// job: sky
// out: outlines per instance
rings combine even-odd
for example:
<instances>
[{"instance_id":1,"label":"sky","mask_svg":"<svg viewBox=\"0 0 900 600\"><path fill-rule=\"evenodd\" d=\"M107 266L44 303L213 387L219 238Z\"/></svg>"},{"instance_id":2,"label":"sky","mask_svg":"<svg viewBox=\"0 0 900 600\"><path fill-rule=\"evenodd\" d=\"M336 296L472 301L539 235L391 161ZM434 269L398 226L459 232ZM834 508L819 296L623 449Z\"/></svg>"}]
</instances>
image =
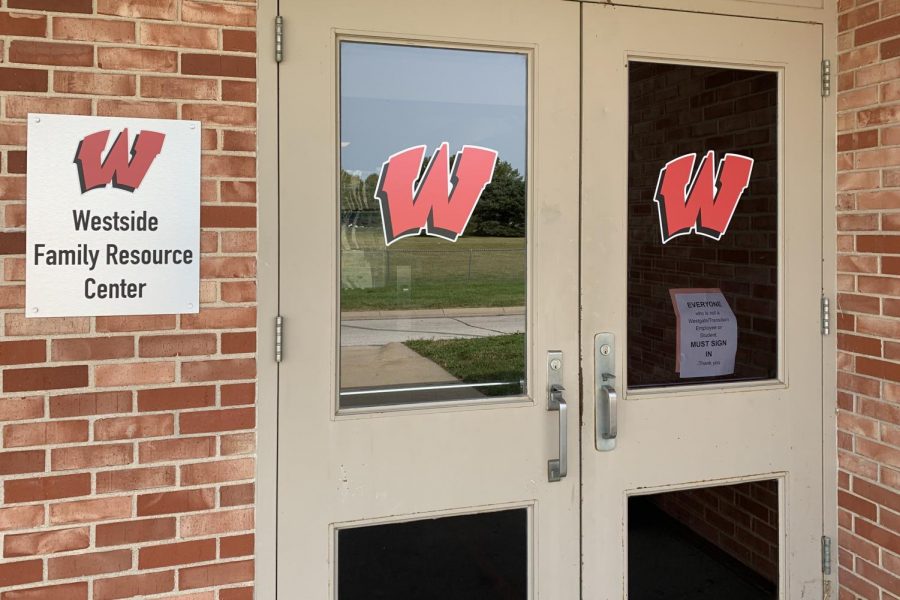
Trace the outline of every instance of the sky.
<instances>
[{"instance_id":1,"label":"sky","mask_svg":"<svg viewBox=\"0 0 900 600\"><path fill-rule=\"evenodd\" d=\"M341 47L341 121L342 169L364 175L380 171L382 163L391 155L412 146L426 144L429 156L442 141L449 141L452 154L465 145L475 145L498 150L500 159L508 162L525 175L527 108L527 57L523 54L350 42L342 42Z\"/></svg>"}]
</instances>

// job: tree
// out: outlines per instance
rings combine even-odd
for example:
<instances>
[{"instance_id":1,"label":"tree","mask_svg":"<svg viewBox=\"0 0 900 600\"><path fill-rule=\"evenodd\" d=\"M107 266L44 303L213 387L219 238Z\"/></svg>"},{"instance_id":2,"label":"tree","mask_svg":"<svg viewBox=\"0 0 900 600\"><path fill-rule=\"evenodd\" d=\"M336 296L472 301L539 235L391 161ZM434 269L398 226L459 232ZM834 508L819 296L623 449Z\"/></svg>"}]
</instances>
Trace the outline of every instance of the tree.
<instances>
[{"instance_id":1,"label":"tree","mask_svg":"<svg viewBox=\"0 0 900 600\"><path fill-rule=\"evenodd\" d=\"M496 165L491 184L486 187L467 227L466 235L500 237L523 237L526 233L526 183L524 178L510 163L500 160Z\"/></svg>"}]
</instances>

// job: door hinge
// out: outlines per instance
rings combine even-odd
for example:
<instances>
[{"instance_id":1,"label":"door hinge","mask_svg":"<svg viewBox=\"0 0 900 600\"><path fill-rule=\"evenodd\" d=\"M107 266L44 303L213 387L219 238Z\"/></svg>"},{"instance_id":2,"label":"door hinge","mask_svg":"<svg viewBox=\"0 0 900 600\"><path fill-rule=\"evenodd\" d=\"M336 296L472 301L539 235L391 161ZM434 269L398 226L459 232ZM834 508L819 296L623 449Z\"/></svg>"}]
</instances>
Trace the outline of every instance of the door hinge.
<instances>
[{"instance_id":1,"label":"door hinge","mask_svg":"<svg viewBox=\"0 0 900 600\"><path fill-rule=\"evenodd\" d=\"M275 319L275 359L276 363L282 363L283 347L283 339L284 321L282 316L278 315Z\"/></svg>"},{"instance_id":2,"label":"door hinge","mask_svg":"<svg viewBox=\"0 0 900 600\"><path fill-rule=\"evenodd\" d=\"M283 16L279 15L275 19L275 57L276 63L281 63L284 58L284 21Z\"/></svg>"},{"instance_id":3,"label":"door hinge","mask_svg":"<svg viewBox=\"0 0 900 600\"><path fill-rule=\"evenodd\" d=\"M821 541L821 549L822 571L823 575L830 576L832 569L831 565L832 557L832 542L830 536L822 536Z\"/></svg>"},{"instance_id":4,"label":"door hinge","mask_svg":"<svg viewBox=\"0 0 900 600\"><path fill-rule=\"evenodd\" d=\"M821 93L822 97L828 97L831 93L831 61L825 58L821 63Z\"/></svg>"},{"instance_id":5,"label":"door hinge","mask_svg":"<svg viewBox=\"0 0 900 600\"><path fill-rule=\"evenodd\" d=\"M821 298L821 332L824 337L830 334L831 324L831 315L830 302L829 298L823 295Z\"/></svg>"}]
</instances>

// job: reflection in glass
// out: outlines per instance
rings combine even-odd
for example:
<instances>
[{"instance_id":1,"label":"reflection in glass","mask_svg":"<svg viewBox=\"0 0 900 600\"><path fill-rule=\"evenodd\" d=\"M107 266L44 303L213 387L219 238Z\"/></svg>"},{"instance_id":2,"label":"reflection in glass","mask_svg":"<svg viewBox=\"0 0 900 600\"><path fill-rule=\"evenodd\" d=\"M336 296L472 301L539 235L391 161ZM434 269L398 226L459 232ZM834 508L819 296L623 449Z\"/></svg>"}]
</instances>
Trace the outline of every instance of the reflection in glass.
<instances>
[{"instance_id":1,"label":"reflection in glass","mask_svg":"<svg viewBox=\"0 0 900 600\"><path fill-rule=\"evenodd\" d=\"M523 600L527 599L528 554L527 550L528 522L527 509L519 509L338 530L338 599L345 600L391 599L396 600Z\"/></svg>"},{"instance_id":2,"label":"reflection in glass","mask_svg":"<svg viewBox=\"0 0 900 600\"><path fill-rule=\"evenodd\" d=\"M628 273L628 388L726 381L769 379L777 377L778 279L778 75L770 72L639 62L629 62ZM754 159L751 176L724 235L718 240L692 233L663 242L657 202L660 170L676 158L696 152L699 160L713 150L716 164L729 152ZM737 322L737 350L732 374L683 378L675 359L679 351L672 291L720 289ZM722 190L721 171L715 185Z\"/></svg>"},{"instance_id":3,"label":"reflection in glass","mask_svg":"<svg viewBox=\"0 0 900 600\"><path fill-rule=\"evenodd\" d=\"M341 121L340 218L341 273L341 408L465 399L525 393L525 374L527 57L520 54L349 42L340 44ZM459 155L466 145L497 152L490 180L456 242L420 233L385 243L399 218L387 200L389 189L393 201L404 191L414 212L441 196L433 191L444 185L444 204L459 209L477 174L475 152ZM399 153L422 145L421 161L400 162ZM433 155L446 141L448 152L443 157ZM438 206L428 221L437 230ZM387 173L400 180L387 184ZM382 210L390 220L385 227Z\"/></svg>"}]
</instances>

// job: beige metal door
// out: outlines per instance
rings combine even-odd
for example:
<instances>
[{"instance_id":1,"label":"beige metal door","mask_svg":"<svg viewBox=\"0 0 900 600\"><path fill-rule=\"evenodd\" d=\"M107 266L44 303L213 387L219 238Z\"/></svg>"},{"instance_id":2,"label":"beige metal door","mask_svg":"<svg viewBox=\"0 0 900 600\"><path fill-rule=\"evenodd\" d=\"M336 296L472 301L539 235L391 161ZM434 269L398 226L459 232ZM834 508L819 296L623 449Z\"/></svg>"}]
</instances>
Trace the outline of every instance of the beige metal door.
<instances>
[{"instance_id":1,"label":"beige metal door","mask_svg":"<svg viewBox=\"0 0 900 600\"><path fill-rule=\"evenodd\" d=\"M442 518L520 510L527 516L520 531L528 598L577 598L579 593L578 416L578 185L578 98L579 6L574 3L538 0L424 2L417 0L314 0L281 4L289 37L280 71L280 310L285 322L284 352L279 375L278 592L285 598L342 598L338 583L382 569L368 564L381 551L356 547L360 536L342 535L385 524L439 522ZM377 210L391 158L420 143L429 156L446 141L452 155L464 145L500 149L494 180L502 176L509 188L524 190L516 222L479 217L457 241L419 236L394 243ZM491 355L463 368L447 362L442 342L488 343L512 342L523 364L515 375L496 381L469 372L495 360ZM548 351L561 351L560 379L570 412L548 411ZM559 414L568 433L569 476L548 482L548 460L559 458ZM470 543L465 550L484 563L488 558ZM454 237L436 223L427 224L444 237ZM386 574L397 579L410 575L399 571ZM453 119L454 131L438 131ZM478 332L502 332L495 340ZM447 159L435 153L431 165ZM410 340L410 330L426 333Z\"/></svg>"},{"instance_id":2,"label":"beige metal door","mask_svg":"<svg viewBox=\"0 0 900 600\"><path fill-rule=\"evenodd\" d=\"M776 480L778 555L765 557L777 567L780 598L822 598L819 539L822 531L822 390L820 321L821 259L821 166L820 29L817 25L585 4L583 71L582 328L584 409L582 446L584 599L619 599L628 595L628 499L637 495L761 480ZM664 200L680 194L681 210L694 190L715 183L725 204L727 167L718 162L726 151L754 158L751 178L732 220L714 224L714 210L696 215L680 231ZM680 156L696 153L698 161L715 150L716 178L686 178L668 187L659 172ZM685 310L677 327L674 297L689 290L712 302L711 290L720 290L734 315L720 314L722 321ZM725 346L737 345L736 364L704 345L701 360L691 354L692 345L718 337ZM595 361L603 344L609 344L616 366L610 378L597 377ZM618 392L617 436L607 430L611 389ZM737 333L727 331L726 324L737 322ZM613 334L596 342L596 333Z\"/></svg>"}]
</instances>

